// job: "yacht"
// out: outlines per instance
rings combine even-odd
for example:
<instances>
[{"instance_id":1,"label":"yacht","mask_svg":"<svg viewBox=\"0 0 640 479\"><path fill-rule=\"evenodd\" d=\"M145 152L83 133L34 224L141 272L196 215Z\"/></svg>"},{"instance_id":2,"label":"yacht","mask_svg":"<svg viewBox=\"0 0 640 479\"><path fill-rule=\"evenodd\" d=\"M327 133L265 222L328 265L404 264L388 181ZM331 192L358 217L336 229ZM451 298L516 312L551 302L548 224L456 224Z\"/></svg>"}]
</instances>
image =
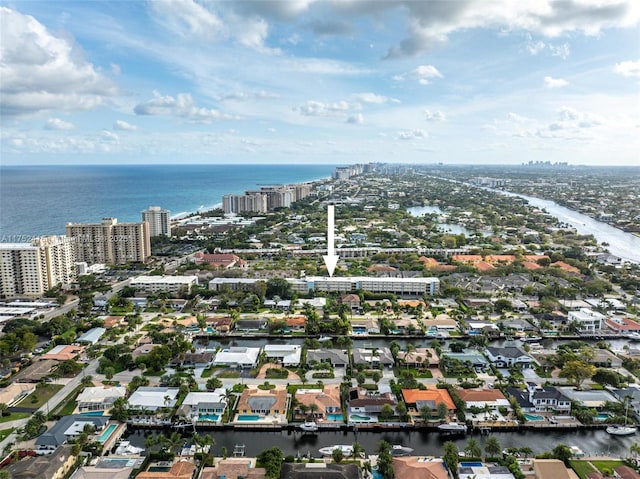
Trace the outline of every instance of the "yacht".
<instances>
[{"instance_id":1,"label":"yacht","mask_svg":"<svg viewBox=\"0 0 640 479\"><path fill-rule=\"evenodd\" d=\"M318 425L313 421L307 421L299 425L299 430L300 429L305 432L314 432L318 431Z\"/></svg>"},{"instance_id":2,"label":"yacht","mask_svg":"<svg viewBox=\"0 0 640 479\"><path fill-rule=\"evenodd\" d=\"M640 333L636 332L632 332L627 335L627 338L632 341L640 341Z\"/></svg>"},{"instance_id":3,"label":"yacht","mask_svg":"<svg viewBox=\"0 0 640 479\"><path fill-rule=\"evenodd\" d=\"M353 445L334 445L332 446L324 447L319 449L319 452L323 455L328 456L332 455L335 449L341 450L344 456L351 456L353 453Z\"/></svg>"},{"instance_id":4,"label":"yacht","mask_svg":"<svg viewBox=\"0 0 640 479\"><path fill-rule=\"evenodd\" d=\"M611 435L621 436L634 435L637 431L637 427L629 425L614 425L606 427L606 432Z\"/></svg>"},{"instance_id":5,"label":"yacht","mask_svg":"<svg viewBox=\"0 0 640 479\"><path fill-rule=\"evenodd\" d=\"M331 341L332 339L332 337L330 336L323 335L318 338L318 341L322 342Z\"/></svg>"},{"instance_id":6,"label":"yacht","mask_svg":"<svg viewBox=\"0 0 640 479\"><path fill-rule=\"evenodd\" d=\"M130 441L122 440L118 445L114 452L115 455L140 455L145 449L131 445Z\"/></svg>"},{"instance_id":7,"label":"yacht","mask_svg":"<svg viewBox=\"0 0 640 479\"><path fill-rule=\"evenodd\" d=\"M391 455L394 456L404 456L408 455L414 451L414 449L400 445L396 444L397 445L392 445L391 450Z\"/></svg>"},{"instance_id":8,"label":"yacht","mask_svg":"<svg viewBox=\"0 0 640 479\"><path fill-rule=\"evenodd\" d=\"M455 422L450 422L448 423L440 424L438 427L438 431L446 433L461 433L463 434L467 432L467 425Z\"/></svg>"}]
</instances>

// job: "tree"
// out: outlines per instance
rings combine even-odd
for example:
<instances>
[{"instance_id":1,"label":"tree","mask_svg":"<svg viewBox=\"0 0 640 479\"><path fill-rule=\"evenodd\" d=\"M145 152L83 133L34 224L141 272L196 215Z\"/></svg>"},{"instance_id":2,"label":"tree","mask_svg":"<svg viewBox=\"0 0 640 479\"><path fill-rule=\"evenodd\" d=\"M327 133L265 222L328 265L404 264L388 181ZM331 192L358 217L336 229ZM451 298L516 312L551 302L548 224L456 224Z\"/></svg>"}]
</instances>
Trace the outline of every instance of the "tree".
<instances>
[{"instance_id":1,"label":"tree","mask_svg":"<svg viewBox=\"0 0 640 479\"><path fill-rule=\"evenodd\" d=\"M344 459L344 455L343 451L339 448L335 448L332 452L332 458L335 463L340 463Z\"/></svg>"},{"instance_id":2,"label":"tree","mask_svg":"<svg viewBox=\"0 0 640 479\"><path fill-rule=\"evenodd\" d=\"M497 437L492 435L488 437L485 446L485 452L487 456L494 457L498 456L502 450L500 443Z\"/></svg>"},{"instance_id":3,"label":"tree","mask_svg":"<svg viewBox=\"0 0 640 479\"><path fill-rule=\"evenodd\" d=\"M387 420L393 416L394 412L395 412L393 407L389 404L384 404L381 408L379 415L383 420Z\"/></svg>"},{"instance_id":4,"label":"tree","mask_svg":"<svg viewBox=\"0 0 640 479\"><path fill-rule=\"evenodd\" d=\"M219 378L215 377L212 377L207 380L206 385L206 389L209 390L214 390L223 387L223 383L222 382Z\"/></svg>"},{"instance_id":5,"label":"tree","mask_svg":"<svg viewBox=\"0 0 640 479\"><path fill-rule=\"evenodd\" d=\"M407 419L407 408L405 404L405 403L400 401L396 406L396 411L398 415L401 419L402 421L406 421Z\"/></svg>"},{"instance_id":6,"label":"tree","mask_svg":"<svg viewBox=\"0 0 640 479\"><path fill-rule=\"evenodd\" d=\"M613 370L606 368L598 368L592 378L593 381L600 384L605 386L608 385L616 388L620 387L621 383L624 379L619 373Z\"/></svg>"},{"instance_id":7,"label":"tree","mask_svg":"<svg viewBox=\"0 0 640 479\"><path fill-rule=\"evenodd\" d=\"M561 444L557 444L552 451L553 458L560 460L564 462L565 466L569 467L569 462L572 456L571 450L568 445Z\"/></svg>"},{"instance_id":8,"label":"tree","mask_svg":"<svg viewBox=\"0 0 640 479\"><path fill-rule=\"evenodd\" d=\"M365 452L363 447L357 442L354 442L352 446L353 448L352 453L352 457L357 458L359 458L363 456L364 452Z\"/></svg>"},{"instance_id":9,"label":"tree","mask_svg":"<svg viewBox=\"0 0 640 479\"><path fill-rule=\"evenodd\" d=\"M128 418L127 402L125 398L121 397L115 400L113 405L111 409L111 415L112 419L119 421L126 421Z\"/></svg>"},{"instance_id":10,"label":"tree","mask_svg":"<svg viewBox=\"0 0 640 479\"><path fill-rule=\"evenodd\" d=\"M376 371L372 373L372 379L376 384L381 380L381 376L380 372Z\"/></svg>"},{"instance_id":11,"label":"tree","mask_svg":"<svg viewBox=\"0 0 640 479\"><path fill-rule=\"evenodd\" d=\"M459 453L458 448L454 442L450 441L446 441L443 446L443 451L444 453L442 457L447 467L455 479L459 478L458 471Z\"/></svg>"},{"instance_id":12,"label":"tree","mask_svg":"<svg viewBox=\"0 0 640 479\"><path fill-rule=\"evenodd\" d=\"M364 373L358 373L356 377L357 381L357 382L359 385L363 385L366 381L366 377Z\"/></svg>"},{"instance_id":13,"label":"tree","mask_svg":"<svg viewBox=\"0 0 640 479\"><path fill-rule=\"evenodd\" d=\"M257 462L256 466L265 468L267 477L271 479L279 478L281 466L283 458L282 451L276 447L272 447L272 448L264 450L257 456Z\"/></svg>"},{"instance_id":14,"label":"tree","mask_svg":"<svg viewBox=\"0 0 640 479\"><path fill-rule=\"evenodd\" d=\"M447 417L448 413L448 409L447 405L443 402L441 402L437 404L437 413L439 420L443 420Z\"/></svg>"},{"instance_id":15,"label":"tree","mask_svg":"<svg viewBox=\"0 0 640 479\"><path fill-rule=\"evenodd\" d=\"M426 405L422 405L419 411L420 417L425 422L431 419L432 413L432 411L430 407Z\"/></svg>"},{"instance_id":16,"label":"tree","mask_svg":"<svg viewBox=\"0 0 640 479\"><path fill-rule=\"evenodd\" d=\"M378 450L378 471L384 479L393 479L394 475L393 464L393 459L391 453L391 447L388 442L383 440L379 443Z\"/></svg>"},{"instance_id":17,"label":"tree","mask_svg":"<svg viewBox=\"0 0 640 479\"><path fill-rule=\"evenodd\" d=\"M580 388L582 383L587 379L589 379L595 374L596 370L595 366L592 365L579 360L573 360L565 363L560 372L560 376L568 379L572 381L578 389Z\"/></svg>"},{"instance_id":18,"label":"tree","mask_svg":"<svg viewBox=\"0 0 640 479\"><path fill-rule=\"evenodd\" d=\"M6 413L8 409L8 405L5 403L0 403L0 417L4 416Z\"/></svg>"},{"instance_id":19,"label":"tree","mask_svg":"<svg viewBox=\"0 0 640 479\"><path fill-rule=\"evenodd\" d=\"M477 440L473 438L471 438L468 442L464 449L466 457L472 457L476 458L480 457L482 453L481 450L480 446Z\"/></svg>"}]
</instances>

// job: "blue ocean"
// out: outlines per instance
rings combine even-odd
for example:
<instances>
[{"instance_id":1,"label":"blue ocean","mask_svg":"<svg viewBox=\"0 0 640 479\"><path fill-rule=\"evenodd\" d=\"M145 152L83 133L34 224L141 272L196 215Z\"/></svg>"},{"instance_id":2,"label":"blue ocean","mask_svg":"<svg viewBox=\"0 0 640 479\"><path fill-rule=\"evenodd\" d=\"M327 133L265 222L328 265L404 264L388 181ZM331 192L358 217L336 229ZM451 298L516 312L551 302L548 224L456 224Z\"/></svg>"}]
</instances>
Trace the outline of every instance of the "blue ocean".
<instances>
[{"instance_id":1,"label":"blue ocean","mask_svg":"<svg viewBox=\"0 0 640 479\"><path fill-rule=\"evenodd\" d=\"M0 236L5 241L25 241L30 237L51 234L65 234L66 222L99 222L102 217L116 217L120 222L141 220L141 211L153 205L170 210L172 216L208 209L221 203L223 194L237 194L266 185L298 183L330 177L336 165L114 165L74 166L0 166Z\"/></svg>"}]
</instances>

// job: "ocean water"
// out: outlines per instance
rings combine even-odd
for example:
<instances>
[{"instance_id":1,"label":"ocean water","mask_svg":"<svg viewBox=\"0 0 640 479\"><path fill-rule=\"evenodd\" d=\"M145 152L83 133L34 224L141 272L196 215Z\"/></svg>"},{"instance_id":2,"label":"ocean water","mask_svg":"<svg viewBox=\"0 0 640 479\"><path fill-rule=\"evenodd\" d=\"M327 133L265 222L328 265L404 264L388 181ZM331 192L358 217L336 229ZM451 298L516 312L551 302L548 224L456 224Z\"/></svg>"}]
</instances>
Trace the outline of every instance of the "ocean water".
<instances>
[{"instance_id":1,"label":"ocean water","mask_svg":"<svg viewBox=\"0 0 640 479\"><path fill-rule=\"evenodd\" d=\"M102 217L115 217L121 222L141 220L141 211L153 205L170 210L172 216L208 209L222 202L222 196L229 193L238 194L267 185L298 183L330 177L336 165L97 165L93 166L0 166L0 242L28 241L31 237L49 234L65 234L66 222L99 222Z\"/></svg>"}]
</instances>

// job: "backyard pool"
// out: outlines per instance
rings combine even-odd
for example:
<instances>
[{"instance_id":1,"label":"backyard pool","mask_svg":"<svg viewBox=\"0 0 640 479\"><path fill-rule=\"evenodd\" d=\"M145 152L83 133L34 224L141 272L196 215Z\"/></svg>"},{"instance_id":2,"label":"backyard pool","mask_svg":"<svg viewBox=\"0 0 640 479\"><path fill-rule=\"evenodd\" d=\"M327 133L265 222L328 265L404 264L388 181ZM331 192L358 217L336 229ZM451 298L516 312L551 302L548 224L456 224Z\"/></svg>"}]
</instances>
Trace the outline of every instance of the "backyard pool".
<instances>
[{"instance_id":1,"label":"backyard pool","mask_svg":"<svg viewBox=\"0 0 640 479\"><path fill-rule=\"evenodd\" d=\"M199 420L202 421L208 421L217 422L219 419L219 415L215 414L200 414L199 416Z\"/></svg>"},{"instance_id":2,"label":"backyard pool","mask_svg":"<svg viewBox=\"0 0 640 479\"><path fill-rule=\"evenodd\" d=\"M86 412L80 413L81 415L88 416L102 416L104 415L104 411L90 411Z\"/></svg>"},{"instance_id":3,"label":"backyard pool","mask_svg":"<svg viewBox=\"0 0 640 479\"><path fill-rule=\"evenodd\" d=\"M240 421L257 421L261 418L260 417L259 415L251 415L245 414L241 414L237 416L237 420Z\"/></svg>"},{"instance_id":4,"label":"backyard pool","mask_svg":"<svg viewBox=\"0 0 640 479\"><path fill-rule=\"evenodd\" d=\"M480 462L462 462L458 464L461 467L482 467L482 463Z\"/></svg>"},{"instance_id":5,"label":"backyard pool","mask_svg":"<svg viewBox=\"0 0 640 479\"><path fill-rule=\"evenodd\" d=\"M525 413L524 416L527 421L541 421L545 419L544 416L529 414Z\"/></svg>"},{"instance_id":6,"label":"backyard pool","mask_svg":"<svg viewBox=\"0 0 640 479\"><path fill-rule=\"evenodd\" d=\"M327 414L327 420L329 421L342 422L344 419L342 414Z\"/></svg>"},{"instance_id":7,"label":"backyard pool","mask_svg":"<svg viewBox=\"0 0 640 479\"><path fill-rule=\"evenodd\" d=\"M107 441L113 432L117 427L117 425L115 424L110 424L102 433L98 438L97 441L103 444Z\"/></svg>"},{"instance_id":8,"label":"backyard pool","mask_svg":"<svg viewBox=\"0 0 640 479\"><path fill-rule=\"evenodd\" d=\"M604 421L610 418L612 416L608 413L598 413L594 418L595 421Z\"/></svg>"},{"instance_id":9,"label":"backyard pool","mask_svg":"<svg viewBox=\"0 0 640 479\"><path fill-rule=\"evenodd\" d=\"M368 422L372 420L372 418L368 416L362 416L353 414L349 417L350 421L355 422Z\"/></svg>"}]
</instances>

